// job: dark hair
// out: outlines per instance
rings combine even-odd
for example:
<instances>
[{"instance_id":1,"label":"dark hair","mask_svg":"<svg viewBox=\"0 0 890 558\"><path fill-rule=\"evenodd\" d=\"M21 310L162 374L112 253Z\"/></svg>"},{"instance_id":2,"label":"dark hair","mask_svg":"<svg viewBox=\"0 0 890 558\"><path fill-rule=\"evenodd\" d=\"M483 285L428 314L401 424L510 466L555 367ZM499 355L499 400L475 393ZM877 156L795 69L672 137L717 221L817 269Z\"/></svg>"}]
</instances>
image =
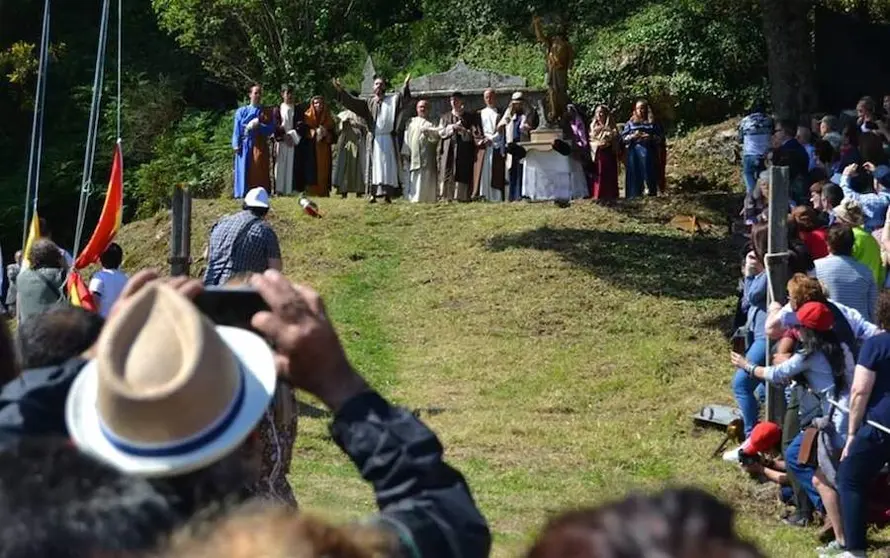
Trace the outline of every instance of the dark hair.
<instances>
[{"instance_id":1,"label":"dark hair","mask_svg":"<svg viewBox=\"0 0 890 558\"><path fill-rule=\"evenodd\" d=\"M759 262L764 263L764 258L768 251L769 233L769 228L767 223L757 223L752 227L750 239L751 239L752 248Z\"/></svg>"},{"instance_id":2,"label":"dark hair","mask_svg":"<svg viewBox=\"0 0 890 558\"><path fill-rule=\"evenodd\" d=\"M64 440L33 438L23 438L0 452L0 553L5 558L90 556L100 552L119 554L154 552L180 521L167 500L144 479L123 474L80 453Z\"/></svg>"},{"instance_id":3,"label":"dark hair","mask_svg":"<svg viewBox=\"0 0 890 558\"><path fill-rule=\"evenodd\" d=\"M834 148L831 143L822 139L814 141L814 149L817 160L825 164L831 163L834 160L835 152ZM823 169L814 169L818 171Z\"/></svg>"},{"instance_id":4,"label":"dark hair","mask_svg":"<svg viewBox=\"0 0 890 558\"><path fill-rule=\"evenodd\" d=\"M778 121L778 127L785 132L784 133L790 137L795 137L797 133L798 127L797 121L790 119L783 118Z\"/></svg>"},{"instance_id":5,"label":"dark hair","mask_svg":"<svg viewBox=\"0 0 890 558\"><path fill-rule=\"evenodd\" d=\"M248 92L250 92L255 88L262 88L262 85L258 83L254 83L248 88Z\"/></svg>"},{"instance_id":6,"label":"dark hair","mask_svg":"<svg viewBox=\"0 0 890 558\"><path fill-rule=\"evenodd\" d=\"M838 224L830 228L828 234L828 245L832 254L842 256L848 256L852 255L854 243L854 235L852 230L849 226Z\"/></svg>"},{"instance_id":7,"label":"dark hair","mask_svg":"<svg viewBox=\"0 0 890 558\"><path fill-rule=\"evenodd\" d=\"M890 330L890 290L882 290L879 294L875 314L877 324L881 329Z\"/></svg>"},{"instance_id":8,"label":"dark hair","mask_svg":"<svg viewBox=\"0 0 890 558\"><path fill-rule=\"evenodd\" d=\"M818 215L812 207L808 206L796 206L789 215L789 226L795 226L798 232L808 232L816 230L820 228L818 221Z\"/></svg>"},{"instance_id":9,"label":"dark hair","mask_svg":"<svg viewBox=\"0 0 890 558\"><path fill-rule=\"evenodd\" d=\"M567 556L590 558L662 557L667 558L751 558L763 556L755 546L739 538L734 529L734 513L732 509L704 491L692 488L668 489L654 496L632 495L621 501L594 508L567 512L549 521L527 554L525 558L561 558Z\"/></svg>"},{"instance_id":10,"label":"dark hair","mask_svg":"<svg viewBox=\"0 0 890 558\"><path fill-rule=\"evenodd\" d=\"M383 75L379 74L375 74L373 77L373 81L381 80L383 83L384 88L388 87L389 85L389 81Z\"/></svg>"},{"instance_id":11,"label":"dark hair","mask_svg":"<svg viewBox=\"0 0 890 558\"><path fill-rule=\"evenodd\" d=\"M874 191L874 178L873 174L864 168L860 168L855 175L850 177L849 180L850 188L856 192L862 194Z\"/></svg>"},{"instance_id":12,"label":"dark hair","mask_svg":"<svg viewBox=\"0 0 890 558\"><path fill-rule=\"evenodd\" d=\"M831 367L835 391L834 396L838 397L846 387L846 361L844 352L836 333L832 330L823 332L800 326L799 330L800 352L807 357L820 352L824 355Z\"/></svg>"},{"instance_id":13,"label":"dark hair","mask_svg":"<svg viewBox=\"0 0 890 558\"><path fill-rule=\"evenodd\" d=\"M42 238L34 242L29 253L29 259L32 269L51 268L63 269L66 268L66 263L57 245L50 240Z\"/></svg>"},{"instance_id":14,"label":"dark hair","mask_svg":"<svg viewBox=\"0 0 890 558\"><path fill-rule=\"evenodd\" d=\"M12 336L7 325L6 320L0 320L0 386L4 385L19 376L20 370L17 356Z\"/></svg>"},{"instance_id":15,"label":"dark hair","mask_svg":"<svg viewBox=\"0 0 890 558\"><path fill-rule=\"evenodd\" d=\"M123 258L123 252L121 247L116 243L111 243L105 251L100 257L100 261L103 267L107 269L117 269L121 266Z\"/></svg>"},{"instance_id":16,"label":"dark hair","mask_svg":"<svg viewBox=\"0 0 890 558\"><path fill-rule=\"evenodd\" d=\"M257 448L249 448L252 435L243 446L203 469L174 477L151 479L152 485L160 492L168 496L180 517L191 518L199 515L203 517L216 517L236 508L252 497L247 488L256 480L256 472L249 467L248 453Z\"/></svg>"},{"instance_id":17,"label":"dark hair","mask_svg":"<svg viewBox=\"0 0 890 558\"><path fill-rule=\"evenodd\" d=\"M68 360L81 354L91 347L97 340L104 324L104 319L99 315L81 308L67 305L60 305L28 318L19 328L16 335L22 367L25 370L63 364Z\"/></svg>"},{"instance_id":18,"label":"dark hair","mask_svg":"<svg viewBox=\"0 0 890 558\"><path fill-rule=\"evenodd\" d=\"M849 144L854 147L858 147L859 143L859 135L860 131L856 123L852 121L846 123L843 128L842 137L848 140Z\"/></svg>"},{"instance_id":19,"label":"dark hair","mask_svg":"<svg viewBox=\"0 0 890 558\"><path fill-rule=\"evenodd\" d=\"M822 195L828 202L832 208L840 206L841 203L844 198L844 193L840 186L833 183L828 183L823 186Z\"/></svg>"},{"instance_id":20,"label":"dark hair","mask_svg":"<svg viewBox=\"0 0 890 558\"><path fill-rule=\"evenodd\" d=\"M247 205L248 204L243 204L242 207L243 210L249 211L255 216L259 218L264 218L268 214L269 208L252 207Z\"/></svg>"},{"instance_id":21,"label":"dark hair","mask_svg":"<svg viewBox=\"0 0 890 558\"><path fill-rule=\"evenodd\" d=\"M882 137L874 133L865 133L860 135L859 140L859 149L862 161L871 163L877 166L886 164L888 159L883 147Z\"/></svg>"},{"instance_id":22,"label":"dark hair","mask_svg":"<svg viewBox=\"0 0 890 558\"><path fill-rule=\"evenodd\" d=\"M458 91L453 91L450 96L451 98L463 100L464 99L464 95L462 92Z\"/></svg>"},{"instance_id":23,"label":"dark hair","mask_svg":"<svg viewBox=\"0 0 890 558\"><path fill-rule=\"evenodd\" d=\"M287 84L282 86L281 91L282 94L287 93L293 93L294 89L292 85Z\"/></svg>"},{"instance_id":24,"label":"dark hair","mask_svg":"<svg viewBox=\"0 0 890 558\"><path fill-rule=\"evenodd\" d=\"M749 110L749 114L761 113L765 113L765 103L763 99L757 98L753 102Z\"/></svg>"}]
</instances>

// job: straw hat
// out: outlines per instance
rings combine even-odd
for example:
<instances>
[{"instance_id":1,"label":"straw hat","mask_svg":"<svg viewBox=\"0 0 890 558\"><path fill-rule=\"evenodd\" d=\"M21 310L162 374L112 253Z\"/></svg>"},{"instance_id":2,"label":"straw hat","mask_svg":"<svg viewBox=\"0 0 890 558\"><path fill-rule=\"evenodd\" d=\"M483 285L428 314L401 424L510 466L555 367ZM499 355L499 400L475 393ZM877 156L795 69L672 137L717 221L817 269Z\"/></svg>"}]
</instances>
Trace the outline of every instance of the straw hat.
<instances>
[{"instance_id":1,"label":"straw hat","mask_svg":"<svg viewBox=\"0 0 890 558\"><path fill-rule=\"evenodd\" d=\"M834 209L835 216L846 224L854 227L861 226L864 222L864 214L861 205L853 199L844 199L839 206Z\"/></svg>"},{"instance_id":2,"label":"straw hat","mask_svg":"<svg viewBox=\"0 0 890 558\"><path fill-rule=\"evenodd\" d=\"M98 342L97 357L86 365L72 386L66 405L66 421L69 433L79 449L127 473L145 477L170 477L201 469L219 460L239 447L256 426L267 408L275 391L276 379L273 353L263 339L248 330L213 325L191 302L169 286L151 284L137 294L123 311L108 322Z\"/></svg>"}]
</instances>

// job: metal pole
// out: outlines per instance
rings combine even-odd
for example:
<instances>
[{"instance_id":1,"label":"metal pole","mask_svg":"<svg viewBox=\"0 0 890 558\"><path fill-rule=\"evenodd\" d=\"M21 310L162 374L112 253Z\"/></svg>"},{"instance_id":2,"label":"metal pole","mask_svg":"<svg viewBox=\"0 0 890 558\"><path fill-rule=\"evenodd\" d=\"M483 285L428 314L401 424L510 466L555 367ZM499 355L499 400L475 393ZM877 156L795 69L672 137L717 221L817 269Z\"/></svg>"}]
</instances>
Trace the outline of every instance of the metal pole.
<instances>
[{"instance_id":1,"label":"metal pole","mask_svg":"<svg viewBox=\"0 0 890 558\"><path fill-rule=\"evenodd\" d=\"M790 179L789 168L771 166L769 172L770 181L769 200L769 237L768 250L764 264L767 270L769 285L768 302L785 302L788 278L788 241L787 222L789 205ZM779 424L783 424L785 411L784 388L767 383L766 412L767 420ZM766 360L768 366L771 361L771 344L768 338Z\"/></svg>"},{"instance_id":2,"label":"metal pole","mask_svg":"<svg viewBox=\"0 0 890 558\"><path fill-rule=\"evenodd\" d=\"M46 76L48 60L49 31L50 21L50 0L44 0L44 11L39 59L38 76L35 95L35 105L32 123L31 141L27 182L22 242L21 246L24 248L26 244L31 220L33 217L32 204L36 206L37 193L39 176L39 157L37 153L42 146L42 141L38 138L38 134L42 134L43 112ZM37 159L37 164L35 169L35 159Z\"/></svg>"},{"instance_id":3,"label":"metal pole","mask_svg":"<svg viewBox=\"0 0 890 558\"><path fill-rule=\"evenodd\" d=\"M181 255L183 234L182 225L183 227L183 188L178 184L173 191L172 203L170 256L169 260L171 273L172 276L181 276L185 275L185 271Z\"/></svg>"}]
</instances>

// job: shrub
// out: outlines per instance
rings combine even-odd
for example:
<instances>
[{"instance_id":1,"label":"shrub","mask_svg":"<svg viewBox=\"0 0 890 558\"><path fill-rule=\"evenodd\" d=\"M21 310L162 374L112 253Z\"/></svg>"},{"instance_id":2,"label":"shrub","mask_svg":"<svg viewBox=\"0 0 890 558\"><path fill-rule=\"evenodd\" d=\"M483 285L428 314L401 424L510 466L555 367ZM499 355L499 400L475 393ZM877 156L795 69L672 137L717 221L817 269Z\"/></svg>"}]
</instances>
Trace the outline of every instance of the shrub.
<instances>
[{"instance_id":1,"label":"shrub","mask_svg":"<svg viewBox=\"0 0 890 558\"><path fill-rule=\"evenodd\" d=\"M222 115L209 112L190 112L169 131L161 136L155 146L153 160L137 169L135 173L134 195L137 199L139 216L150 215L168 206L173 187L178 184L188 184L194 197L218 197L232 185L232 170L233 156L230 144L233 113Z\"/></svg>"}]
</instances>

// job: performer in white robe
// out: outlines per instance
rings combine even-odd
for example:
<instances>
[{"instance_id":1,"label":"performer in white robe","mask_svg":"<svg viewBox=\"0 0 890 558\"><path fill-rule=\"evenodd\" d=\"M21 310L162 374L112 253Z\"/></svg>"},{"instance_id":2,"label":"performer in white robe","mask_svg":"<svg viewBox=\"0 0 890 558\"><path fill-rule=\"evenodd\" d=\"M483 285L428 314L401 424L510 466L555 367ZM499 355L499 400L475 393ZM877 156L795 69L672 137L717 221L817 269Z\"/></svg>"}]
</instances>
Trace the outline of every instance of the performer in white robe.
<instances>
[{"instance_id":1,"label":"performer in white robe","mask_svg":"<svg viewBox=\"0 0 890 558\"><path fill-rule=\"evenodd\" d=\"M437 199L438 172L437 167L437 146L439 139L439 129L427 120L428 112L427 102L422 100L417 103L417 117L412 118L406 129L403 147L403 154L407 155L409 159L408 169L409 175L404 195L411 203L435 203Z\"/></svg>"},{"instance_id":2,"label":"performer in white robe","mask_svg":"<svg viewBox=\"0 0 890 558\"><path fill-rule=\"evenodd\" d=\"M483 95L486 107L480 111L481 131L481 144L486 149L482 155L482 163L478 180L478 196L489 201L500 202L504 200L505 166L504 161L506 144L502 126L499 128L499 113L495 105L495 92L491 89L487 89ZM493 173L500 173L496 177Z\"/></svg>"},{"instance_id":3,"label":"performer in white robe","mask_svg":"<svg viewBox=\"0 0 890 558\"><path fill-rule=\"evenodd\" d=\"M280 194L292 194L294 190L295 172L295 148L299 143L301 138L295 129L295 120L298 113L293 101L293 89L289 86L285 86L282 90L282 102L279 108L279 119L276 134L277 144L275 175L275 191Z\"/></svg>"},{"instance_id":4,"label":"performer in white robe","mask_svg":"<svg viewBox=\"0 0 890 558\"><path fill-rule=\"evenodd\" d=\"M371 203L378 197L384 197L386 202L390 202L393 190L399 185L399 164L395 138L396 128L400 114L410 105L410 74L405 80L402 92L385 96L386 80L376 76L374 84L374 96L366 101L356 98L345 91L337 78L332 81L337 92L339 101L349 110L353 111L367 122L373 138L369 143L370 161L368 192Z\"/></svg>"}]
</instances>

